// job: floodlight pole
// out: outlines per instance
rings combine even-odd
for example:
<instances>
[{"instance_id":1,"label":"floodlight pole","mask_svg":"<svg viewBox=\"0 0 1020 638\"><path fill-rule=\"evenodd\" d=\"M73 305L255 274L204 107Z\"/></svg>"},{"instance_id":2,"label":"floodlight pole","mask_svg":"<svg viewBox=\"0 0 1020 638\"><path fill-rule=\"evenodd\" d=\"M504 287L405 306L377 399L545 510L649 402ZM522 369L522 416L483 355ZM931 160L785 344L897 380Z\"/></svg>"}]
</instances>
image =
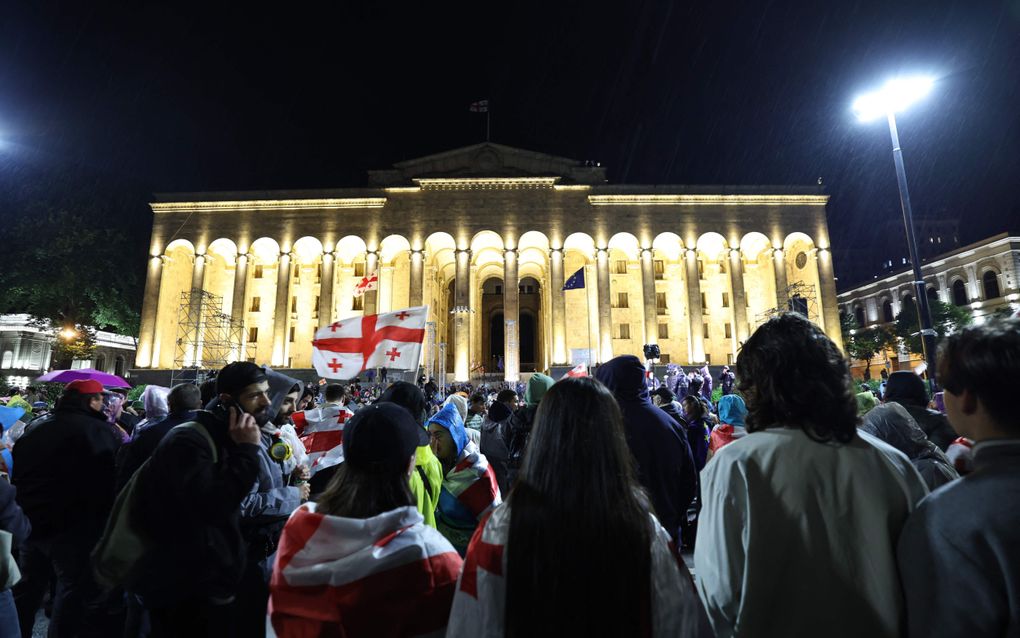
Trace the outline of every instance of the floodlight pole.
<instances>
[{"instance_id":1,"label":"floodlight pole","mask_svg":"<svg viewBox=\"0 0 1020 638\"><path fill-rule=\"evenodd\" d=\"M932 326L930 308L925 283L921 272L908 189L902 152L900 145L894 112L890 110L887 115L890 132L902 211L914 282L916 303L915 307L918 313L923 357L925 361L931 391L934 392L936 387L936 355L935 332Z\"/></svg>"}]
</instances>

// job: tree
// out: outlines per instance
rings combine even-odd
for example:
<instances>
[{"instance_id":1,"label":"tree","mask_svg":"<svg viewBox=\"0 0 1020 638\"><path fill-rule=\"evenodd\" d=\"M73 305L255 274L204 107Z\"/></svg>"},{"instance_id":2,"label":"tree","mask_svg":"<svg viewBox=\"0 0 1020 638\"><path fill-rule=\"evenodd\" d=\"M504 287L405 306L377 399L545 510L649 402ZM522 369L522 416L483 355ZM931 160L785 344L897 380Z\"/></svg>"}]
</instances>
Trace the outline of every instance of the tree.
<instances>
[{"instance_id":1,"label":"tree","mask_svg":"<svg viewBox=\"0 0 1020 638\"><path fill-rule=\"evenodd\" d=\"M940 340L972 322L972 315L968 309L936 300L930 300L929 305L931 313L933 328L936 333L936 340ZM905 345L910 352L916 354L923 354L919 327L917 310L913 303L904 302L895 319L895 334Z\"/></svg>"},{"instance_id":2,"label":"tree","mask_svg":"<svg viewBox=\"0 0 1020 638\"><path fill-rule=\"evenodd\" d=\"M852 359L860 360L866 362L866 371L870 375L870 365L874 357L886 349L895 346L896 338L888 327L881 325L860 329L855 318L852 314L846 313L841 320L841 327L847 355Z\"/></svg>"},{"instance_id":3,"label":"tree","mask_svg":"<svg viewBox=\"0 0 1020 638\"><path fill-rule=\"evenodd\" d=\"M58 369L68 369L74 360L89 360L93 357L96 347L95 331L91 326L78 324L73 328L63 328L57 334L52 351L53 368Z\"/></svg>"}]
</instances>

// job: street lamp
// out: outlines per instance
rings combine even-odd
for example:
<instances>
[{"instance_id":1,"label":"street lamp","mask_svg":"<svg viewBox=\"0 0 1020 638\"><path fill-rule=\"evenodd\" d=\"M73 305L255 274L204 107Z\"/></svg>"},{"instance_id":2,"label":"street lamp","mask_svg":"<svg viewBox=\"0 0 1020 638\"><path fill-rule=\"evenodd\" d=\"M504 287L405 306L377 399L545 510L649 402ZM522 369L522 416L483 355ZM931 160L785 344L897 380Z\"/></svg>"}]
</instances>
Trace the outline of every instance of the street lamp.
<instances>
[{"instance_id":1,"label":"street lamp","mask_svg":"<svg viewBox=\"0 0 1020 638\"><path fill-rule=\"evenodd\" d=\"M853 104L853 111L862 122L868 122L886 116L889 125L901 204L915 288L916 308L918 312L923 356L925 361L930 384L934 391L936 378L935 359L935 332L932 327L930 309L924 281L921 272L904 165L894 113L903 110L926 96L931 90L935 80L926 76L915 76L891 79L879 90L859 96Z\"/></svg>"}]
</instances>

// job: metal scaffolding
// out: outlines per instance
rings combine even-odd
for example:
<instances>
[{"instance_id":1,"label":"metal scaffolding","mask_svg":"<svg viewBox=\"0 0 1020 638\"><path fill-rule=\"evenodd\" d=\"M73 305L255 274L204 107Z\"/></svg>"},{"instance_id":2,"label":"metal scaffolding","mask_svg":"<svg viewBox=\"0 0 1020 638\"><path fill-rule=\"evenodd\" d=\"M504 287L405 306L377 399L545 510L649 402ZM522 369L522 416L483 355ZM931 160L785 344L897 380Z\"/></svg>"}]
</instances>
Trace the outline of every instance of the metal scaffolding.
<instances>
[{"instance_id":1,"label":"metal scaffolding","mask_svg":"<svg viewBox=\"0 0 1020 638\"><path fill-rule=\"evenodd\" d=\"M223 312L223 298L199 288L181 293L178 320L174 368L171 374L171 386L183 382L201 383L228 363L245 359L243 324Z\"/></svg>"},{"instance_id":2,"label":"metal scaffolding","mask_svg":"<svg viewBox=\"0 0 1020 638\"><path fill-rule=\"evenodd\" d=\"M819 315L814 286L801 282L795 282L780 292L777 296L778 305L756 315L755 320L755 325L752 330L774 316L782 312L798 312L810 320L815 322L819 321Z\"/></svg>"}]
</instances>

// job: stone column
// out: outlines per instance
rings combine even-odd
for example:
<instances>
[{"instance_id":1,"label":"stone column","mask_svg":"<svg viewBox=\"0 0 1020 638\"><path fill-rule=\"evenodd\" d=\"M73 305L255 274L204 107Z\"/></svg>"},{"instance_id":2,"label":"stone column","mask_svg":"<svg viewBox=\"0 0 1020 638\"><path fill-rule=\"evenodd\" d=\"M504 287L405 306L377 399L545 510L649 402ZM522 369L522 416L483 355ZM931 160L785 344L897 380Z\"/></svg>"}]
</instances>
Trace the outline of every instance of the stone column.
<instances>
[{"instance_id":1,"label":"stone column","mask_svg":"<svg viewBox=\"0 0 1020 638\"><path fill-rule=\"evenodd\" d=\"M598 298L599 330L599 362L605 362L613 357L610 288L610 279L608 261L609 252L607 248L598 248L596 254Z\"/></svg>"},{"instance_id":2,"label":"stone column","mask_svg":"<svg viewBox=\"0 0 1020 638\"><path fill-rule=\"evenodd\" d=\"M318 312L319 316L318 327L324 327L333 323L333 298L334 272L335 256L333 252L324 252L322 256Z\"/></svg>"},{"instance_id":3,"label":"stone column","mask_svg":"<svg viewBox=\"0 0 1020 638\"><path fill-rule=\"evenodd\" d=\"M782 310L787 310L788 295L787 288L788 287L785 256L783 249L774 249L773 253L774 259L773 258L776 283L777 306Z\"/></svg>"},{"instance_id":4,"label":"stone column","mask_svg":"<svg viewBox=\"0 0 1020 638\"><path fill-rule=\"evenodd\" d=\"M393 267L390 265L385 265L380 268L380 272L378 276L378 281L377 312L382 313L392 311L393 281Z\"/></svg>"},{"instance_id":5,"label":"stone column","mask_svg":"<svg viewBox=\"0 0 1020 638\"><path fill-rule=\"evenodd\" d=\"M686 249L686 274L688 294L688 299L691 363L701 363L705 361L703 308L701 302L700 279L697 260L697 251L693 249Z\"/></svg>"},{"instance_id":6,"label":"stone column","mask_svg":"<svg viewBox=\"0 0 1020 638\"><path fill-rule=\"evenodd\" d=\"M644 344L657 344L657 314L655 294L655 286L652 248L642 248L640 256L642 280L642 285L644 320Z\"/></svg>"},{"instance_id":7,"label":"stone column","mask_svg":"<svg viewBox=\"0 0 1020 638\"><path fill-rule=\"evenodd\" d=\"M553 352L552 360L553 364L566 364L568 360L566 345L565 303L564 280L564 254L562 249L554 248L550 254L550 285L549 290L551 301L552 343Z\"/></svg>"},{"instance_id":8,"label":"stone column","mask_svg":"<svg viewBox=\"0 0 1020 638\"><path fill-rule=\"evenodd\" d=\"M944 273L937 273L936 275L938 286L938 299L944 303L950 303L950 292L947 285L947 275Z\"/></svg>"},{"instance_id":9,"label":"stone column","mask_svg":"<svg viewBox=\"0 0 1020 638\"><path fill-rule=\"evenodd\" d=\"M509 382L516 382L519 378L520 366L519 319L520 311L518 273L518 252L512 248L504 251L503 305L504 327L504 379Z\"/></svg>"},{"instance_id":10,"label":"stone column","mask_svg":"<svg viewBox=\"0 0 1020 638\"><path fill-rule=\"evenodd\" d=\"M423 250L411 250L410 259L409 304L412 308L423 304L423 293L424 261Z\"/></svg>"},{"instance_id":11,"label":"stone column","mask_svg":"<svg viewBox=\"0 0 1020 638\"><path fill-rule=\"evenodd\" d=\"M289 311L291 257L290 253L281 253L278 262L278 275L276 293L276 301L274 315L274 323L271 365L282 367L287 364L287 352L288 336L287 332Z\"/></svg>"},{"instance_id":12,"label":"stone column","mask_svg":"<svg viewBox=\"0 0 1020 638\"><path fill-rule=\"evenodd\" d=\"M967 278L968 302L978 301L982 296L979 288L976 272L976 265L973 264L965 266Z\"/></svg>"},{"instance_id":13,"label":"stone column","mask_svg":"<svg viewBox=\"0 0 1020 638\"><path fill-rule=\"evenodd\" d=\"M833 268L831 251L823 248L816 251L815 257L820 289L818 296L821 307L819 314L820 323L827 336L835 342L841 349L843 348L841 327L839 319L838 304Z\"/></svg>"},{"instance_id":14,"label":"stone column","mask_svg":"<svg viewBox=\"0 0 1020 638\"><path fill-rule=\"evenodd\" d=\"M729 250L730 264L730 276L731 282L733 319L734 323L733 336L733 348L734 358L741 343L749 338L746 295L744 284L743 262L740 250L736 248Z\"/></svg>"},{"instance_id":15,"label":"stone column","mask_svg":"<svg viewBox=\"0 0 1020 638\"><path fill-rule=\"evenodd\" d=\"M470 373L470 320L469 295L470 265L470 251L466 249L457 249L455 258L456 262L453 317L455 322L454 329L454 380L461 382L468 381Z\"/></svg>"},{"instance_id":16,"label":"stone column","mask_svg":"<svg viewBox=\"0 0 1020 638\"><path fill-rule=\"evenodd\" d=\"M239 254L235 260L235 267L231 309L231 322L241 326L242 332L240 343L235 344L237 348L233 360L245 360L244 348L248 337L243 334L246 309L247 275L247 268L250 256L246 254Z\"/></svg>"},{"instance_id":17,"label":"stone column","mask_svg":"<svg viewBox=\"0 0 1020 638\"><path fill-rule=\"evenodd\" d=\"M162 276L164 256L158 256L149 258L141 316L140 329L136 359L136 366L140 368L157 367L159 362L153 360L153 352Z\"/></svg>"}]
</instances>

